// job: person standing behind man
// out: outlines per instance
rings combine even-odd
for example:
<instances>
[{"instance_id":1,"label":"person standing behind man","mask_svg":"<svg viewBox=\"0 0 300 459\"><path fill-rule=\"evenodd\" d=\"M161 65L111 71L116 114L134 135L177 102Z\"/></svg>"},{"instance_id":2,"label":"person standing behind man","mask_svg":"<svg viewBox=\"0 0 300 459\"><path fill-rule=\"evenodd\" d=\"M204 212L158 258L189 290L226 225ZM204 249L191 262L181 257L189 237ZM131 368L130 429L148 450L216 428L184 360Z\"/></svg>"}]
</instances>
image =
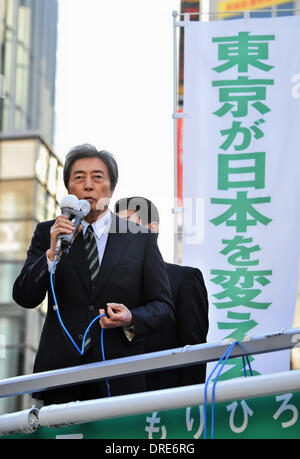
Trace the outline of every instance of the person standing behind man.
<instances>
[{"instance_id":1,"label":"person standing behind man","mask_svg":"<svg viewBox=\"0 0 300 459\"><path fill-rule=\"evenodd\" d=\"M175 306L175 320L161 332L156 333L146 338L145 351L152 352L196 344L205 343L208 330L208 303L207 292L201 271L196 268L174 264L166 263L171 290ZM202 383L205 381L206 371L206 364L188 366L146 374L146 390L154 390ZM155 205L148 199L136 196L118 200L113 208L118 216L145 226L155 233L159 233L159 213Z\"/></svg>"}]
</instances>

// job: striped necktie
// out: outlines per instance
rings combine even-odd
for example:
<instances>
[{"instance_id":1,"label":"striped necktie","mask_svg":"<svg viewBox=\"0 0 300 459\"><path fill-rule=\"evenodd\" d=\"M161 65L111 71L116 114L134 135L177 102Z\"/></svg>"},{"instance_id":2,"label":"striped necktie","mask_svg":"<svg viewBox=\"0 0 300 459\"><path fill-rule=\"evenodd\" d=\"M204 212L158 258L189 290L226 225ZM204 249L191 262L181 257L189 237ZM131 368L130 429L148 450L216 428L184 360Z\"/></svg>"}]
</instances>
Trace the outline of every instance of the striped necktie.
<instances>
[{"instance_id":1,"label":"striped necktie","mask_svg":"<svg viewBox=\"0 0 300 459\"><path fill-rule=\"evenodd\" d=\"M97 245L92 225L89 225L85 233L84 238L85 242L85 246L87 253L87 257L90 275L91 277L92 286L94 287L95 280L100 268L99 264L98 251Z\"/></svg>"},{"instance_id":2,"label":"striped necktie","mask_svg":"<svg viewBox=\"0 0 300 459\"><path fill-rule=\"evenodd\" d=\"M99 265L98 250L96 241L92 225L89 225L84 235L85 247L87 253L87 257L90 275L91 276L92 288L94 288L95 280L100 268ZM91 341L91 332L90 330L86 336L84 347L84 352L87 352L91 347L92 342Z\"/></svg>"}]
</instances>

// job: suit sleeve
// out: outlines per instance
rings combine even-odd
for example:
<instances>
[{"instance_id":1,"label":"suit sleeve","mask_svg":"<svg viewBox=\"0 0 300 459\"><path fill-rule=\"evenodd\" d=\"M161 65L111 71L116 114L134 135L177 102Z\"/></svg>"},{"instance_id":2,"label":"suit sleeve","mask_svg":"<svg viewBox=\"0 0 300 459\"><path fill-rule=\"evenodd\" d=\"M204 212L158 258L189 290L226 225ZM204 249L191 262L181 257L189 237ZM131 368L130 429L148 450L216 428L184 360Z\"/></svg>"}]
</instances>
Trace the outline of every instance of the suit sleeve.
<instances>
[{"instance_id":1,"label":"suit sleeve","mask_svg":"<svg viewBox=\"0 0 300 459\"><path fill-rule=\"evenodd\" d=\"M178 322L178 327L180 346L188 344L192 345L196 344L205 343L208 330L208 303L207 292L202 274L199 269L194 268L187 276L182 284L178 294L177 306ZM200 365L196 365L180 368L180 385L185 385L189 384L200 383L205 380L205 364Z\"/></svg>"},{"instance_id":2,"label":"suit sleeve","mask_svg":"<svg viewBox=\"0 0 300 459\"><path fill-rule=\"evenodd\" d=\"M32 238L30 247L27 253L27 258L22 269L20 274L14 282L13 291L13 298L18 304L26 308L33 308L41 304L45 297L49 284L49 274L46 256L47 246L47 241L41 228L41 224L38 224Z\"/></svg>"},{"instance_id":3,"label":"suit sleeve","mask_svg":"<svg viewBox=\"0 0 300 459\"><path fill-rule=\"evenodd\" d=\"M173 302L166 268L157 244L157 235L152 233L148 235L148 243L144 261L143 276L143 285L142 287L144 304L131 310L132 311L135 339L146 336L161 329L174 319L175 308Z\"/></svg>"}]
</instances>

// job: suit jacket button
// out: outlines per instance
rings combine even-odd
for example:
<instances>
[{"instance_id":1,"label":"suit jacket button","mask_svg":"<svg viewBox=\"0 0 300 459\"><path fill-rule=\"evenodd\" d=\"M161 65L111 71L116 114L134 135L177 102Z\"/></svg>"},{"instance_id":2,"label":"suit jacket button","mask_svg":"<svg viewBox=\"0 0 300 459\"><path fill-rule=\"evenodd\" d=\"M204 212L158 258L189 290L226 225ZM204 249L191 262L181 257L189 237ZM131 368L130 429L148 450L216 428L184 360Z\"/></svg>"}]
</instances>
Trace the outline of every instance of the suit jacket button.
<instances>
[{"instance_id":1,"label":"suit jacket button","mask_svg":"<svg viewBox=\"0 0 300 459\"><path fill-rule=\"evenodd\" d=\"M89 311L94 311L94 309L95 309L93 305L89 305L88 308Z\"/></svg>"},{"instance_id":2,"label":"suit jacket button","mask_svg":"<svg viewBox=\"0 0 300 459\"><path fill-rule=\"evenodd\" d=\"M83 339L83 335L81 334L79 334L78 337L79 340L82 340Z\"/></svg>"}]
</instances>

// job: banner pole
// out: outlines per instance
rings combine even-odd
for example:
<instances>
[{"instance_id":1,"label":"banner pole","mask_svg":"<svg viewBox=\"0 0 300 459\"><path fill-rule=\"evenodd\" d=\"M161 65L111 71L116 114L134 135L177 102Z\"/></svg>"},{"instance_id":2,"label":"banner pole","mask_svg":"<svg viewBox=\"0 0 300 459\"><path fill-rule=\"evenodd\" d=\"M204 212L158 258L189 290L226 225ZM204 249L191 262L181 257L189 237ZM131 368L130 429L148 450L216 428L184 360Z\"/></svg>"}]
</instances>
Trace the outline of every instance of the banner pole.
<instances>
[{"instance_id":1,"label":"banner pole","mask_svg":"<svg viewBox=\"0 0 300 459\"><path fill-rule=\"evenodd\" d=\"M177 115L178 93L178 70L177 47L177 18L178 14L177 10L172 12L173 20L173 125L174 139L173 137L174 165L173 164L174 172L174 200L173 204L174 206L172 210L174 215L174 225L173 229L174 233L174 263L178 265L178 221L177 212L178 204L177 199L178 201L177 177L178 173L177 168L177 120L176 113Z\"/></svg>"}]
</instances>

